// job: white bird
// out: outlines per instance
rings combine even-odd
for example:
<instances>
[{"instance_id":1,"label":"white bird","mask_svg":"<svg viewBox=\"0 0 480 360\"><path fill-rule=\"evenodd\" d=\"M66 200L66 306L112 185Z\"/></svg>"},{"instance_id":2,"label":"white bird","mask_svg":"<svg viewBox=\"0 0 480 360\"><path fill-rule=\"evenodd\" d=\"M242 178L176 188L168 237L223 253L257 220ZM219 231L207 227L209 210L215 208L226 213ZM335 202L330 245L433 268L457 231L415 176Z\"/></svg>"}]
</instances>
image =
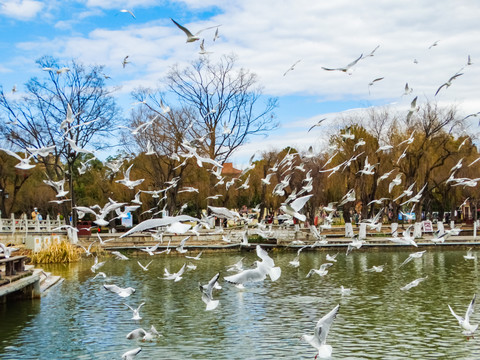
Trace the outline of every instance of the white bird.
<instances>
[{"instance_id":1,"label":"white bird","mask_svg":"<svg viewBox=\"0 0 480 360\"><path fill-rule=\"evenodd\" d=\"M301 60L298 60L292 65L284 72L283 76L286 76L287 73L294 70L295 66L303 59L299 59Z\"/></svg>"},{"instance_id":2,"label":"white bird","mask_svg":"<svg viewBox=\"0 0 480 360\"><path fill-rule=\"evenodd\" d=\"M133 308L129 305L125 303L123 304L126 305L133 313L132 320L137 321L141 320L142 318L139 313L140 308L146 303L144 302L143 302L135 309Z\"/></svg>"},{"instance_id":3,"label":"white bird","mask_svg":"<svg viewBox=\"0 0 480 360\"><path fill-rule=\"evenodd\" d=\"M384 268L385 265L381 265L377 266L372 266L371 268L364 270L367 272L383 272Z\"/></svg>"},{"instance_id":4,"label":"white bird","mask_svg":"<svg viewBox=\"0 0 480 360\"><path fill-rule=\"evenodd\" d=\"M467 254L463 256L465 260L475 260L476 258L477 257L473 255L472 248L471 248L467 250Z\"/></svg>"},{"instance_id":5,"label":"white bird","mask_svg":"<svg viewBox=\"0 0 480 360\"><path fill-rule=\"evenodd\" d=\"M9 155L14 157L20 161L21 162L14 166L16 168L24 170L28 170L35 167L35 165L34 164L30 164L30 161L34 155L34 153L27 157L23 158L22 158L14 152L7 149L0 148L0 151L4 151L5 152Z\"/></svg>"},{"instance_id":6,"label":"white bird","mask_svg":"<svg viewBox=\"0 0 480 360\"><path fill-rule=\"evenodd\" d=\"M219 304L219 300L213 300L213 297L212 293L216 283L218 282L218 279L220 274L218 272L209 282L208 284L204 285L199 285L200 290L202 293L202 300L206 305L206 311L210 311L215 309Z\"/></svg>"},{"instance_id":7,"label":"white bird","mask_svg":"<svg viewBox=\"0 0 480 360\"><path fill-rule=\"evenodd\" d=\"M189 236L185 238L181 240L181 241L178 247L176 247L176 251L180 253L185 253L189 250L184 249L184 248L186 241L191 237Z\"/></svg>"},{"instance_id":8,"label":"white bird","mask_svg":"<svg viewBox=\"0 0 480 360\"><path fill-rule=\"evenodd\" d=\"M403 291L407 291L412 288L418 286L420 283L421 282L427 279L428 276L427 276L423 278L419 278L409 283L403 287L399 288Z\"/></svg>"},{"instance_id":9,"label":"white bird","mask_svg":"<svg viewBox=\"0 0 480 360\"><path fill-rule=\"evenodd\" d=\"M161 336L153 325L152 325L150 329L148 332L141 328L136 329L127 334L126 338L130 340L135 339L142 339L142 341L154 341L152 340L156 337L160 337Z\"/></svg>"},{"instance_id":10,"label":"white bird","mask_svg":"<svg viewBox=\"0 0 480 360\"><path fill-rule=\"evenodd\" d=\"M225 281L238 285L242 285L242 286L246 283L263 281L266 277L268 275L272 281L276 281L280 277L281 273L281 269L279 267L275 267L273 259L270 258L267 252L258 245L257 244L256 250L257 256L263 260L260 262L256 261L256 269L248 269L234 275L225 277Z\"/></svg>"},{"instance_id":11,"label":"white bird","mask_svg":"<svg viewBox=\"0 0 480 360\"><path fill-rule=\"evenodd\" d=\"M56 145L51 145L53 146L47 146L38 148L30 147L25 148L33 155L36 156L40 156L44 157L49 156L47 155L53 152L53 151L56 147Z\"/></svg>"},{"instance_id":12,"label":"white bird","mask_svg":"<svg viewBox=\"0 0 480 360\"><path fill-rule=\"evenodd\" d=\"M330 68L322 67L322 69L329 71L339 71L347 73L349 75L351 75L353 72L353 66L357 64L358 61L362 59L363 55L362 53L358 58L344 67L336 68Z\"/></svg>"},{"instance_id":13,"label":"white bird","mask_svg":"<svg viewBox=\"0 0 480 360\"><path fill-rule=\"evenodd\" d=\"M130 14L135 20L136 18L134 14L131 10L126 9L122 9L119 11L123 13L127 13Z\"/></svg>"},{"instance_id":14,"label":"white bird","mask_svg":"<svg viewBox=\"0 0 480 360\"><path fill-rule=\"evenodd\" d=\"M83 153L88 154L95 155L93 151L87 150L78 146L74 140L67 137L65 137L65 139L68 143L73 151L77 153Z\"/></svg>"},{"instance_id":15,"label":"white bird","mask_svg":"<svg viewBox=\"0 0 480 360\"><path fill-rule=\"evenodd\" d=\"M200 258L202 254L202 252L199 253L199 254L194 257L190 256L186 256L184 257L190 259L194 260L198 260L196 261L200 260Z\"/></svg>"},{"instance_id":16,"label":"white bird","mask_svg":"<svg viewBox=\"0 0 480 360\"><path fill-rule=\"evenodd\" d=\"M90 251L92 247L92 245L97 241L93 241L93 242L89 244L88 248L86 248L83 246L79 244L77 245L79 246L85 251L85 255L88 256L92 255L91 251Z\"/></svg>"},{"instance_id":17,"label":"white bird","mask_svg":"<svg viewBox=\"0 0 480 360\"><path fill-rule=\"evenodd\" d=\"M136 355L142 351L141 347L139 347L134 349L133 349L126 352L122 355L122 360L133 360Z\"/></svg>"},{"instance_id":18,"label":"white bird","mask_svg":"<svg viewBox=\"0 0 480 360\"><path fill-rule=\"evenodd\" d=\"M243 259L245 258L241 258L239 261L232 265L228 266L226 270L229 271L234 271L238 272L243 271Z\"/></svg>"},{"instance_id":19,"label":"white bird","mask_svg":"<svg viewBox=\"0 0 480 360\"><path fill-rule=\"evenodd\" d=\"M443 87L445 87L447 88L451 86L452 81L459 77L460 76L464 74L462 73L458 73L449 78L449 80L440 86L436 92L435 95L436 96Z\"/></svg>"},{"instance_id":20,"label":"white bird","mask_svg":"<svg viewBox=\"0 0 480 360\"><path fill-rule=\"evenodd\" d=\"M394 187L401 184L402 180L401 178L401 174L397 174L395 178L390 182L389 187L389 193L391 193Z\"/></svg>"},{"instance_id":21,"label":"white bird","mask_svg":"<svg viewBox=\"0 0 480 360\"><path fill-rule=\"evenodd\" d=\"M319 269L311 269L306 276L306 278L312 277L310 276L314 274L314 273L322 277L326 275L327 275L328 271L327 268L333 265L333 263L325 263L321 265Z\"/></svg>"},{"instance_id":22,"label":"white bird","mask_svg":"<svg viewBox=\"0 0 480 360\"><path fill-rule=\"evenodd\" d=\"M470 322L470 317L474 311L474 307L476 296L476 294L474 294L473 298L470 303L465 314L465 317L458 316L448 304L448 306L452 314L457 320L462 329L464 329L463 334L469 336L473 336L473 334L477 329L479 324L475 325L471 325Z\"/></svg>"},{"instance_id":23,"label":"white bird","mask_svg":"<svg viewBox=\"0 0 480 360\"><path fill-rule=\"evenodd\" d=\"M336 258L338 254L339 253L332 255L327 254L326 256L326 260L330 262L337 262Z\"/></svg>"},{"instance_id":24,"label":"white bird","mask_svg":"<svg viewBox=\"0 0 480 360\"><path fill-rule=\"evenodd\" d=\"M218 25L202 29L196 33L194 34L193 34L185 27L176 22L175 20L171 19L173 23L187 35L187 39L186 42L192 42L196 41L200 39L198 36L200 33L206 30L214 28L217 28L222 25Z\"/></svg>"},{"instance_id":25,"label":"white bird","mask_svg":"<svg viewBox=\"0 0 480 360\"><path fill-rule=\"evenodd\" d=\"M323 359L330 358L332 354L332 346L326 344L326 339L328 335L329 330L339 310L340 305L339 304L326 315L321 318L317 323L314 330L314 335L302 335L301 338L304 342L305 341L315 348L319 352L315 357L315 360L317 357Z\"/></svg>"},{"instance_id":26,"label":"white bird","mask_svg":"<svg viewBox=\"0 0 480 360\"><path fill-rule=\"evenodd\" d=\"M130 180L130 172L134 164L132 164L124 173L124 179L114 181L117 183L118 183L122 184L126 186L130 189L135 189L133 188L141 184L144 180L145 179L140 179L133 181L134 180Z\"/></svg>"},{"instance_id":27,"label":"white bird","mask_svg":"<svg viewBox=\"0 0 480 360\"><path fill-rule=\"evenodd\" d=\"M146 252L151 256L153 256L155 251L157 250L161 243L162 242L158 242L158 243L152 246L139 249L140 250Z\"/></svg>"},{"instance_id":28,"label":"white bird","mask_svg":"<svg viewBox=\"0 0 480 360\"><path fill-rule=\"evenodd\" d=\"M298 212L303 208L306 203L313 195L305 195L307 196L300 197L293 201L289 204L285 203L280 206L280 209L285 213L291 216L296 218L301 221L304 222L306 221L306 216Z\"/></svg>"},{"instance_id":29,"label":"white bird","mask_svg":"<svg viewBox=\"0 0 480 360\"><path fill-rule=\"evenodd\" d=\"M363 240L359 239L359 237L360 236L356 235L352 238L352 241L347 245L347 249L346 254L347 256L353 249L357 249L357 250L366 242Z\"/></svg>"},{"instance_id":30,"label":"white bird","mask_svg":"<svg viewBox=\"0 0 480 360\"><path fill-rule=\"evenodd\" d=\"M341 294L342 296L349 295L351 293L351 289L349 288L345 288L342 284L341 287Z\"/></svg>"},{"instance_id":31,"label":"white bird","mask_svg":"<svg viewBox=\"0 0 480 360\"><path fill-rule=\"evenodd\" d=\"M180 281L185 270L186 265L184 264L180 270L178 272L174 273L169 273L167 269L165 267L164 274L164 275L163 279L168 280L174 280L174 282L176 282Z\"/></svg>"},{"instance_id":32,"label":"white bird","mask_svg":"<svg viewBox=\"0 0 480 360\"><path fill-rule=\"evenodd\" d=\"M318 121L318 122L311 126L307 132L310 132L313 128L318 127L327 119L325 118L323 118Z\"/></svg>"},{"instance_id":33,"label":"white bird","mask_svg":"<svg viewBox=\"0 0 480 360\"><path fill-rule=\"evenodd\" d=\"M135 291L135 289L131 287L123 288L118 287L117 285L111 284L105 284L103 285L105 289L117 294L122 297L127 297L134 293Z\"/></svg>"},{"instance_id":34,"label":"white bird","mask_svg":"<svg viewBox=\"0 0 480 360\"><path fill-rule=\"evenodd\" d=\"M115 255L116 259L119 260L128 260L130 259L126 256L122 254L118 251L112 251L111 254Z\"/></svg>"},{"instance_id":35,"label":"white bird","mask_svg":"<svg viewBox=\"0 0 480 360\"><path fill-rule=\"evenodd\" d=\"M94 260L94 264L91 267L91 271L94 273L105 264L105 261L101 262L98 261L98 257L96 256Z\"/></svg>"},{"instance_id":36,"label":"white bird","mask_svg":"<svg viewBox=\"0 0 480 360\"><path fill-rule=\"evenodd\" d=\"M399 267L399 268L411 261L411 260L421 258L426 251L425 249L424 251L416 252L409 255L405 260Z\"/></svg>"},{"instance_id":37,"label":"white bird","mask_svg":"<svg viewBox=\"0 0 480 360\"><path fill-rule=\"evenodd\" d=\"M200 222L200 219L185 215L172 216L174 217L166 216L162 218L149 219L142 222L120 236L122 238L136 232L141 232L153 228L165 226L178 222L186 222L184 221L193 222Z\"/></svg>"},{"instance_id":38,"label":"white bird","mask_svg":"<svg viewBox=\"0 0 480 360\"><path fill-rule=\"evenodd\" d=\"M14 252L19 250L18 248L14 248L5 246L3 243L0 243L0 250L2 250L6 259L10 258L11 254Z\"/></svg>"},{"instance_id":39,"label":"white bird","mask_svg":"<svg viewBox=\"0 0 480 360\"><path fill-rule=\"evenodd\" d=\"M143 265L138 261L137 262L140 267L145 271L148 271L148 267L153 261L153 260L151 261L147 264L145 266Z\"/></svg>"}]
</instances>

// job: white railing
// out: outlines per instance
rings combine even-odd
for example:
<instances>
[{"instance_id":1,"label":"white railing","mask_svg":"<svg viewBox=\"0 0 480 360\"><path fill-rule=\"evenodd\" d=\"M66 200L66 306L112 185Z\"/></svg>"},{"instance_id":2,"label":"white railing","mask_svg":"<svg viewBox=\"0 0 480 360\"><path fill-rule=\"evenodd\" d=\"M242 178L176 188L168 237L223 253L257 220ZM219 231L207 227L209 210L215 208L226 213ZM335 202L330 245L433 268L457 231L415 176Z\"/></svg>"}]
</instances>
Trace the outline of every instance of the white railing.
<instances>
[{"instance_id":1,"label":"white railing","mask_svg":"<svg viewBox=\"0 0 480 360\"><path fill-rule=\"evenodd\" d=\"M45 220L41 220L35 219L36 220L28 219L25 217L15 218L13 213L10 218L0 218L0 233L11 233L13 234L17 232L28 234L29 233L51 233L53 229L57 228L65 224L65 220L60 220L59 216L54 220L50 219L48 214Z\"/></svg>"}]
</instances>

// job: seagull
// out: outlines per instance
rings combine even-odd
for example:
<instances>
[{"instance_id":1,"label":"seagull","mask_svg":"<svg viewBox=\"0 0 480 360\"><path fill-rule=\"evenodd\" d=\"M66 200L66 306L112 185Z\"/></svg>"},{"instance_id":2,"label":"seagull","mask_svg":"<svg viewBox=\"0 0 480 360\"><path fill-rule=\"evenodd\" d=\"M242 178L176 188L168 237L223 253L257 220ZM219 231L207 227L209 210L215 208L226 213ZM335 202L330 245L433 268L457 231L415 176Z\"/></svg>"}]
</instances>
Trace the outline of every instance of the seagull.
<instances>
[{"instance_id":1,"label":"seagull","mask_svg":"<svg viewBox=\"0 0 480 360\"><path fill-rule=\"evenodd\" d=\"M90 251L92 247L92 245L97 241L93 241L93 242L89 244L88 248L86 248L83 246L79 244L78 246L79 246L85 251L85 255L88 256L92 255L91 251Z\"/></svg>"},{"instance_id":2,"label":"seagull","mask_svg":"<svg viewBox=\"0 0 480 360\"><path fill-rule=\"evenodd\" d=\"M125 13L129 13L135 20L136 18L133 12L127 9L121 9L120 12Z\"/></svg>"},{"instance_id":3,"label":"seagull","mask_svg":"<svg viewBox=\"0 0 480 360\"><path fill-rule=\"evenodd\" d=\"M219 304L219 300L213 300L212 292L218 280L220 274L218 272L209 282L207 285L199 285L200 290L202 293L202 300L206 305L206 311L210 311L215 309Z\"/></svg>"},{"instance_id":4,"label":"seagull","mask_svg":"<svg viewBox=\"0 0 480 360\"><path fill-rule=\"evenodd\" d=\"M381 265L377 266L372 266L371 268L364 270L367 272L383 272L384 268L385 265Z\"/></svg>"},{"instance_id":5,"label":"seagull","mask_svg":"<svg viewBox=\"0 0 480 360\"><path fill-rule=\"evenodd\" d=\"M353 73L353 66L357 64L357 62L363 58L363 54L361 54L358 58L344 67L336 68L329 68L323 67L321 68L327 71L341 71L346 73L350 75Z\"/></svg>"},{"instance_id":6,"label":"seagull","mask_svg":"<svg viewBox=\"0 0 480 360\"><path fill-rule=\"evenodd\" d=\"M475 260L476 258L477 257L473 255L472 248L470 248L467 250L467 254L463 256L465 260Z\"/></svg>"},{"instance_id":7,"label":"seagull","mask_svg":"<svg viewBox=\"0 0 480 360\"><path fill-rule=\"evenodd\" d=\"M439 41L441 40L438 40L436 41L431 45L427 48L430 49L433 47L437 46Z\"/></svg>"},{"instance_id":8,"label":"seagull","mask_svg":"<svg viewBox=\"0 0 480 360\"><path fill-rule=\"evenodd\" d=\"M319 269L311 269L306 276L306 278L308 278L315 273L320 276L322 277L326 275L327 275L328 271L327 268L333 265L333 263L325 263L321 265Z\"/></svg>"},{"instance_id":9,"label":"seagull","mask_svg":"<svg viewBox=\"0 0 480 360\"><path fill-rule=\"evenodd\" d=\"M23 170L27 170L31 169L35 167L35 165L31 164L30 163L30 159L35 155L33 154L27 157L23 158L22 158L14 152L7 149L0 148L0 151L4 151L5 152L9 155L14 157L20 161L21 162L14 166L17 168Z\"/></svg>"},{"instance_id":10,"label":"seagull","mask_svg":"<svg viewBox=\"0 0 480 360\"><path fill-rule=\"evenodd\" d=\"M157 250L161 243L161 242L158 243L150 247L141 248L140 250L146 252L151 256L153 256L155 251Z\"/></svg>"},{"instance_id":11,"label":"seagull","mask_svg":"<svg viewBox=\"0 0 480 360\"><path fill-rule=\"evenodd\" d=\"M351 289L349 288L345 288L342 284L341 287L341 294L342 296L349 295L351 293Z\"/></svg>"},{"instance_id":12,"label":"seagull","mask_svg":"<svg viewBox=\"0 0 480 360\"><path fill-rule=\"evenodd\" d=\"M191 237L189 236L185 237L187 238L182 239L179 245L176 249L179 253L185 253L189 250L185 250L184 248L186 241Z\"/></svg>"},{"instance_id":13,"label":"seagull","mask_svg":"<svg viewBox=\"0 0 480 360\"><path fill-rule=\"evenodd\" d=\"M339 304L326 315L321 318L317 323L314 330L314 335L302 335L301 340L305 341L315 348L319 352L315 357L315 360L317 357L323 359L330 358L332 353L332 346L326 344L326 339L328 335L329 330L339 310L340 305Z\"/></svg>"},{"instance_id":14,"label":"seagull","mask_svg":"<svg viewBox=\"0 0 480 360\"><path fill-rule=\"evenodd\" d=\"M187 35L187 38L186 42L192 42L196 41L200 39L198 36L200 33L204 31L209 29L216 28L218 29L219 25L214 26L205 28L201 30L194 34L191 33L188 29L181 25L171 18L172 22Z\"/></svg>"},{"instance_id":15,"label":"seagull","mask_svg":"<svg viewBox=\"0 0 480 360\"><path fill-rule=\"evenodd\" d=\"M10 258L10 257L12 253L13 252L20 250L17 248L8 247L6 246L2 243L0 243L0 250L2 250L6 259Z\"/></svg>"},{"instance_id":16,"label":"seagull","mask_svg":"<svg viewBox=\"0 0 480 360\"><path fill-rule=\"evenodd\" d=\"M418 108L416 104L417 102L418 96L416 96L411 102L409 111L408 111L406 119L408 123L409 122L411 117L412 117L413 113L419 110L419 106Z\"/></svg>"},{"instance_id":17,"label":"seagull","mask_svg":"<svg viewBox=\"0 0 480 360\"><path fill-rule=\"evenodd\" d=\"M332 255L327 254L326 256L326 260L332 262L337 262L336 258L338 254L339 253Z\"/></svg>"},{"instance_id":18,"label":"seagull","mask_svg":"<svg viewBox=\"0 0 480 360\"><path fill-rule=\"evenodd\" d=\"M96 255L94 262L94 263L91 267L91 271L94 273L101 267L105 264L105 261L101 262L98 262L98 258Z\"/></svg>"},{"instance_id":19,"label":"seagull","mask_svg":"<svg viewBox=\"0 0 480 360\"><path fill-rule=\"evenodd\" d=\"M158 337L161 336L153 325L152 325L149 332L148 332L141 328L135 329L125 336L129 340L142 338L142 341L153 341L154 337Z\"/></svg>"},{"instance_id":20,"label":"seagull","mask_svg":"<svg viewBox=\"0 0 480 360\"><path fill-rule=\"evenodd\" d=\"M401 178L401 174L397 174L395 178L390 182L388 190L390 194L391 193L394 187L401 184L402 180Z\"/></svg>"},{"instance_id":21,"label":"seagull","mask_svg":"<svg viewBox=\"0 0 480 360\"><path fill-rule=\"evenodd\" d=\"M130 63L130 61L128 61L129 55L128 55L126 56L125 56L122 62L122 63L123 68L125 68L126 65Z\"/></svg>"},{"instance_id":22,"label":"seagull","mask_svg":"<svg viewBox=\"0 0 480 360\"><path fill-rule=\"evenodd\" d=\"M447 88L451 86L451 82L460 76L464 74L462 73L458 73L450 77L448 81L440 86L436 92L435 95L435 97L444 86Z\"/></svg>"},{"instance_id":23,"label":"seagull","mask_svg":"<svg viewBox=\"0 0 480 360\"><path fill-rule=\"evenodd\" d=\"M133 308L129 305L125 303L123 304L126 305L133 313L132 320L137 321L141 320L142 318L139 313L140 308L146 303L144 302L143 302L135 309Z\"/></svg>"},{"instance_id":24,"label":"seagull","mask_svg":"<svg viewBox=\"0 0 480 360\"><path fill-rule=\"evenodd\" d=\"M199 253L199 254L194 257L190 256L185 256L185 258L196 260L198 261L198 259L199 261L202 254L202 252Z\"/></svg>"},{"instance_id":25,"label":"seagull","mask_svg":"<svg viewBox=\"0 0 480 360\"><path fill-rule=\"evenodd\" d=\"M346 254L347 256L355 247L357 250L366 242L363 240L359 239L359 237L360 236L356 235L352 238L352 242L348 243Z\"/></svg>"},{"instance_id":26,"label":"seagull","mask_svg":"<svg viewBox=\"0 0 480 360\"><path fill-rule=\"evenodd\" d=\"M118 251L112 251L111 254L115 255L117 260L128 260L130 259L126 256L122 254Z\"/></svg>"},{"instance_id":27,"label":"seagull","mask_svg":"<svg viewBox=\"0 0 480 360\"><path fill-rule=\"evenodd\" d=\"M404 91L403 95L408 95L412 93L413 92L413 88L410 88L408 84L408 81L405 85Z\"/></svg>"},{"instance_id":28,"label":"seagull","mask_svg":"<svg viewBox=\"0 0 480 360\"><path fill-rule=\"evenodd\" d=\"M409 283L403 287L399 288L403 291L407 291L412 288L418 286L420 283L421 282L427 279L428 276L427 276L423 278L419 278Z\"/></svg>"},{"instance_id":29,"label":"seagull","mask_svg":"<svg viewBox=\"0 0 480 360\"><path fill-rule=\"evenodd\" d=\"M103 285L105 289L117 294L122 297L127 297L134 293L135 291L135 289L131 287L123 288L121 288L113 284L105 284Z\"/></svg>"},{"instance_id":30,"label":"seagull","mask_svg":"<svg viewBox=\"0 0 480 360\"><path fill-rule=\"evenodd\" d=\"M180 281L185 270L185 265L186 267L185 263L180 270L178 272L170 274L166 268L165 268L164 272L164 276L163 279L168 280L174 280L174 282L176 282Z\"/></svg>"},{"instance_id":31,"label":"seagull","mask_svg":"<svg viewBox=\"0 0 480 360\"><path fill-rule=\"evenodd\" d=\"M293 70L294 70L295 66L303 59L299 59L301 60L298 60L292 65L284 72L283 76L286 76L287 73Z\"/></svg>"},{"instance_id":32,"label":"seagull","mask_svg":"<svg viewBox=\"0 0 480 360\"><path fill-rule=\"evenodd\" d=\"M291 216L296 218L301 221L304 222L306 221L306 216L298 212L303 208L306 203L313 195L307 195L296 199L289 204L285 203L283 203L280 207L281 210L285 213Z\"/></svg>"},{"instance_id":33,"label":"seagull","mask_svg":"<svg viewBox=\"0 0 480 360\"><path fill-rule=\"evenodd\" d=\"M467 337L473 336L474 331L475 332L478 327L478 323L477 325L471 325L469 321L470 321L470 317L472 314L474 310L474 306L476 297L476 294L474 294L473 298L470 303L465 314L465 316L463 319L462 317L457 315L449 305L448 306L452 314L458 321L462 329L464 329L463 334L468 336Z\"/></svg>"},{"instance_id":34,"label":"seagull","mask_svg":"<svg viewBox=\"0 0 480 360\"><path fill-rule=\"evenodd\" d=\"M384 79L384 77L379 77L381 78L376 78L373 80L368 84L369 93L370 95L370 87L374 85L375 83Z\"/></svg>"},{"instance_id":35,"label":"seagull","mask_svg":"<svg viewBox=\"0 0 480 360\"><path fill-rule=\"evenodd\" d=\"M130 189L132 190L135 187L141 184L145 179L140 179L133 181L135 180L130 180L130 172L134 164L132 164L124 173L124 179L117 180L114 182L124 185Z\"/></svg>"},{"instance_id":36,"label":"seagull","mask_svg":"<svg viewBox=\"0 0 480 360\"><path fill-rule=\"evenodd\" d=\"M422 251L410 254L407 258L399 267L399 268L411 261L411 260L421 258L426 251L425 249L424 251Z\"/></svg>"},{"instance_id":37,"label":"seagull","mask_svg":"<svg viewBox=\"0 0 480 360\"><path fill-rule=\"evenodd\" d=\"M133 359L137 354L141 352L142 349L139 347L134 349L133 349L126 352L122 355L122 360L133 360Z\"/></svg>"},{"instance_id":38,"label":"seagull","mask_svg":"<svg viewBox=\"0 0 480 360\"><path fill-rule=\"evenodd\" d=\"M234 271L238 272L243 271L243 259L245 258L241 258L238 262L234 264L227 267L227 271Z\"/></svg>"},{"instance_id":39,"label":"seagull","mask_svg":"<svg viewBox=\"0 0 480 360\"><path fill-rule=\"evenodd\" d=\"M145 266L143 265L138 261L137 262L140 267L145 271L148 271L148 267L153 261L153 260L151 261L146 265Z\"/></svg>"},{"instance_id":40,"label":"seagull","mask_svg":"<svg viewBox=\"0 0 480 360\"><path fill-rule=\"evenodd\" d=\"M257 256L261 258L262 262L256 261L256 268L244 270L237 274L225 277L224 280L231 283L242 286L246 283L263 281L268 274L272 281L276 281L280 277L281 273L281 269L279 267L275 267L273 260L269 256L267 252L258 245L257 244L256 250Z\"/></svg>"},{"instance_id":41,"label":"seagull","mask_svg":"<svg viewBox=\"0 0 480 360\"><path fill-rule=\"evenodd\" d=\"M316 127L320 126L322 122L326 120L326 118L323 118L321 119L315 124L311 126L307 132L307 133L311 131L314 127Z\"/></svg>"}]
</instances>

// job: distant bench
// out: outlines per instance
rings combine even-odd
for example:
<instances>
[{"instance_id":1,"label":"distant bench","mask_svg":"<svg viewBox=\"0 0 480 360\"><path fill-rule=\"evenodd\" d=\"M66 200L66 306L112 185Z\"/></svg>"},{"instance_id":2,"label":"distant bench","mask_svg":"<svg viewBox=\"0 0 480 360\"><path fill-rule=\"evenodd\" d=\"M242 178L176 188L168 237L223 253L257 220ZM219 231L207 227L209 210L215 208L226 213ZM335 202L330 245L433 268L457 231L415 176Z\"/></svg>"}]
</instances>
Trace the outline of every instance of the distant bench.
<instances>
[{"instance_id":1,"label":"distant bench","mask_svg":"<svg viewBox=\"0 0 480 360\"><path fill-rule=\"evenodd\" d=\"M0 258L0 265L4 264L5 266L5 275L3 276L9 276L16 275L17 273L25 271L25 261L27 257L28 256L13 256L15 257L5 258ZM2 278L2 274L0 270L0 279Z\"/></svg>"}]
</instances>

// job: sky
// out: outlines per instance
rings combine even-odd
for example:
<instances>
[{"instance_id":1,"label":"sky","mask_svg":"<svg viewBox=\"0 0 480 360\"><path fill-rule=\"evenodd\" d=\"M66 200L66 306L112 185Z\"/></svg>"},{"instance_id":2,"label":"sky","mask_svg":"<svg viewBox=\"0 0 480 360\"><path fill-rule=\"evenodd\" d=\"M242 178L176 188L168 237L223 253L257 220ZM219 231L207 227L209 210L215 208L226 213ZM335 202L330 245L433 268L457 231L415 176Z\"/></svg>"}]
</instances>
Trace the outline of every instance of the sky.
<instances>
[{"instance_id":1,"label":"sky","mask_svg":"<svg viewBox=\"0 0 480 360\"><path fill-rule=\"evenodd\" d=\"M126 116L131 108L130 92L139 86L156 87L173 64L186 65L199 56L199 42L187 43L185 34L172 23L171 17L194 33L201 29L219 25L219 39L213 41L215 29L205 30L201 34L212 61L226 54L237 54L239 65L257 74L265 96L278 97L279 107L274 111L281 126L266 136L255 136L231 158L234 164L243 164L254 152L291 146L305 150L309 145L320 146L328 133L341 127L338 119L343 112L374 107L388 107L395 111L407 111L413 98L418 95L418 104L436 100L441 106L456 105L461 115L480 112L480 47L477 42L480 37L480 2L459 0L379 0L374 2L366 0L313 1L309 0L185 0L181 1L143 0L0 0L0 84L10 96L20 96L29 77L43 75L34 61L44 55L51 55L67 62L74 59L83 63L104 65L112 88ZM350 75L340 71L325 71L321 67L334 68L344 67L359 57L369 55L376 48L374 54L359 61ZM462 74L435 96L436 90L458 72ZM470 117L470 134L478 132L478 118ZM311 125L325 117L324 127L307 132ZM127 54L131 62L123 69L122 60ZM414 91L403 96L406 82ZM14 95L8 91L14 86L19 90ZM377 77L382 79L369 86ZM466 65L469 55L472 65ZM283 75L295 63L294 69ZM130 10L135 16L121 10Z\"/></svg>"}]
</instances>

